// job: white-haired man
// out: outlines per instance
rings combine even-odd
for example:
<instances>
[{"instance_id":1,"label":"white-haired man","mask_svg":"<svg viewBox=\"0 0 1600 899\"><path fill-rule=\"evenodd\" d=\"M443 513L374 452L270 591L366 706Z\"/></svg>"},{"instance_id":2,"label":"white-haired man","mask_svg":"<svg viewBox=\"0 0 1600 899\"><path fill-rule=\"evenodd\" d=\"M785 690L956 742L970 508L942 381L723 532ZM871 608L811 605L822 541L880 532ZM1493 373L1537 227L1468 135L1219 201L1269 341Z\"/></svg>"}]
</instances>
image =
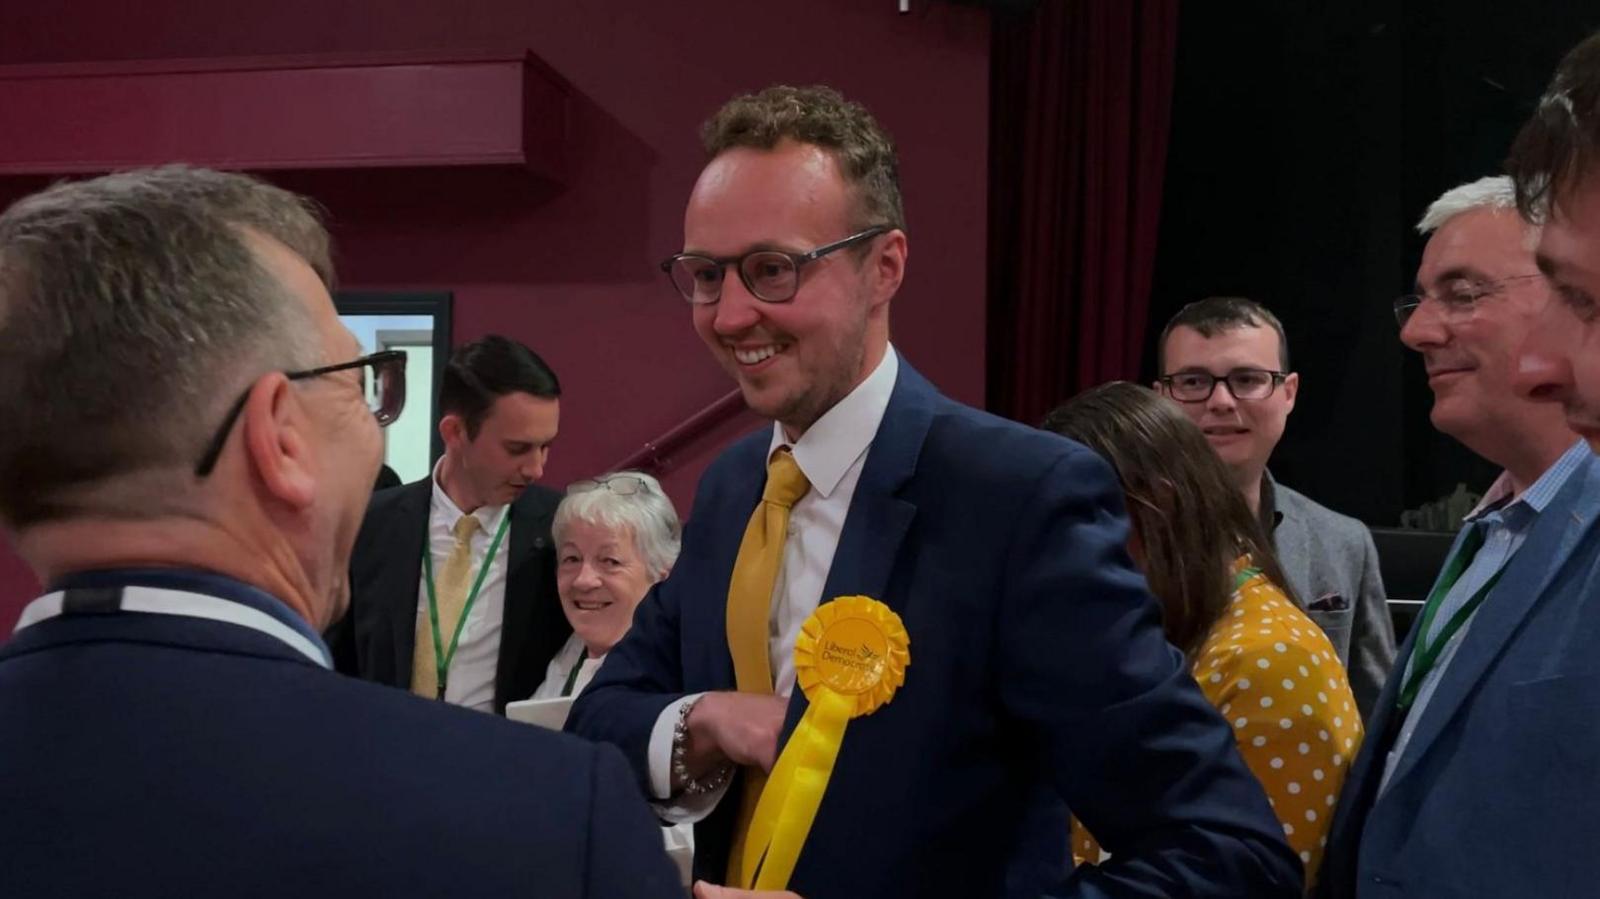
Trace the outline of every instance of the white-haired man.
<instances>
[{"instance_id":1,"label":"white-haired man","mask_svg":"<svg viewBox=\"0 0 1600 899\"><path fill-rule=\"evenodd\" d=\"M1600 872L1593 860L1597 816L1564 813L1596 806L1592 800L1568 801L1564 794L1589 794L1600 743L1587 723L1600 694L1561 674L1570 660L1587 659L1594 640L1573 632L1574 614L1592 592L1600 553L1600 533L1590 526L1600 511L1600 465L1566 424L1560 406L1521 398L1513 386L1518 349L1548 302L1549 288L1534 263L1537 230L1518 215L1511 179L1489 178L1455 188L1433 203L1418 228L1430 236L1417 277L1417 293L1394 304L1404 344L1423 354L1434 398L1432 424L1504 468L1456 541L1369 723L1367 738L1345 782L1321 876L1321 896L1576 895L1590 891Z\"/></svg>"}]
</instances>

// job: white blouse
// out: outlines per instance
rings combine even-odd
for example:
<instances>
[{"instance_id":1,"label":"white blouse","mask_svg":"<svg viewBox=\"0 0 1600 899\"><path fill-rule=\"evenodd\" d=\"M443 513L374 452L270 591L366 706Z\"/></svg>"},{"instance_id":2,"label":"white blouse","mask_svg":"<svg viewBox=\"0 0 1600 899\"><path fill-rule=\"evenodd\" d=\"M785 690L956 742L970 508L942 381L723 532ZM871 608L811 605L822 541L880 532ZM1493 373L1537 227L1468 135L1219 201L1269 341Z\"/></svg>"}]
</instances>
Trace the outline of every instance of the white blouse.
<instances>
[{"instance_id":1,"label":"white blouse","mask_svg":"<svg viewBox=\"0 0 1600 899\"><path fill-rule=\"evenodd\" d=\"M586 644L574 633L552 659L547 668L546 677L530 699L549 699L567 696L576 697L591 681L604 660L604 656L597 658L588 657ZM570 679L572 684L570 691L565 690Z\"/></svg>"}]
</instances>

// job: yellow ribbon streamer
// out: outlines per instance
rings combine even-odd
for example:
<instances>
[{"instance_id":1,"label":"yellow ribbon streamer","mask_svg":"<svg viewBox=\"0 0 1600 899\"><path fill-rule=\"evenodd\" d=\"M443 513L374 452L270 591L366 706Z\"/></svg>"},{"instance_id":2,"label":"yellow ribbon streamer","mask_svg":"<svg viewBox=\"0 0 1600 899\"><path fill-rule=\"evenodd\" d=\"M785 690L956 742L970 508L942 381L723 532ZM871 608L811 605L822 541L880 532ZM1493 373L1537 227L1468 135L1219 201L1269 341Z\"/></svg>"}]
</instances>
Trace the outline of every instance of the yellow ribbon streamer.
<instances>
[{"instance_id":1,"label":"yellow ribbon streamer","mask_svg":"<svg viewBox=\"0 0 1600 899\"><path fill-rule=\"evenodd\" d=\"M904 679L909 660L909 637L898 615L882 603L864 596L840 597L822 606L804 623L795 651L797 681L810 703L777 761L762 792L744 841L737 885L762 890L786 889L825 792L851 718L868 714L890 701Z\"/></svg>"}]
</instances>

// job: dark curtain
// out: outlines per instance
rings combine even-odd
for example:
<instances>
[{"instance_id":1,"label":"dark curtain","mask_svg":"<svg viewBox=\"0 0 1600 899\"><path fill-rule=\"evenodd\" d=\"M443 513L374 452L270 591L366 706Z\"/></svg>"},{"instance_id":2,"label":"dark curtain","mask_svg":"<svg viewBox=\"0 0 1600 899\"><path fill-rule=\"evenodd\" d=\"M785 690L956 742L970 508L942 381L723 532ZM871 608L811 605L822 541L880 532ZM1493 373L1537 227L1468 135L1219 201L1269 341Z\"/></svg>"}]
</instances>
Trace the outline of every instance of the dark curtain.
<instances>
[{"instance_id":1,"label":"dark curtain","mask_svg":"<svg viewBox=\"0 0 1600 899\"><path fill-rule=\"evenodd\" d=\"M1113 379L1138 377L1145 333L1158 227L1172 91L1178 16L1178 0L1046 0L1029 14L995 14L992 51L987 376L989 410L1026 423L1037 423L1050 408L1082 389Z\"/></svg>"}]
</instances>

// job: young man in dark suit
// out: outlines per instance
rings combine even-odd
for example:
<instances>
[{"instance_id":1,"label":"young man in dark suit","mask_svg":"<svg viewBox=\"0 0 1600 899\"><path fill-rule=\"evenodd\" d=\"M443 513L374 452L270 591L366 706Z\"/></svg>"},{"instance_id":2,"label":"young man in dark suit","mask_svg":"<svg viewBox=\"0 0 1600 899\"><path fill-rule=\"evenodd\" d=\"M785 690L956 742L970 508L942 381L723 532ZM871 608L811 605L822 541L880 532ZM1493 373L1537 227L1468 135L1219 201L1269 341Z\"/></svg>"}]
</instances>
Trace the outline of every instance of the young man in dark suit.
<instances>
[{"instance_id":1,"label":"young man in dark suit","mask_svg":"<svg viewBox=\"0 0 1600 899\"><path fill-rule=\"evenodd\" d=\"M374 494L356 544L351 566L352 612L328 634L339 671L469 708L502 714L508 702L528 698L538 686L551 659L572 632L557 599L550 525L561 494L537 485L558 430L560 385L555 373L529 348L508 338L492 334L457 349L444 370L439 400L444 453L429 478Z\"/></svg>"},{"instance_id":2,"label":"young man in dark suit","mask_svg":"<svg viewBox=\"0 0 1600 899\"><path fill-rule=\"evenodd\" d=\"M401 412L405 357L394 351L365 357L331 305L328 237L306 202L246 176L179 168L126 173L54 188L19 202L0 218L0 521L48 591L28 605L0 659L0 890L8 896L538 896L663 898L683 895L659 833L617 751L335 675L319 632L345 611L349 555L382 453L381 427Z\"/></svg>"},{"instance_id":3,"label":"young man in dark suit","mask_svg":"<svg viewBox=\"0 0 1600 899\"><path fill-rule=\"evenodd\" d=\"M1058 886L1068 896L1157 895L1286 897L1300 895L1300 872L1260 787L1240 761L1228 725L1211 709L1161 631L1158 608L1128 558L1119 484L1103 459L1068 440L967 408L943 397L889 345L889 306L904 277L908 248L892 143L866 110L826 88L774 88L730 101L704 129L709 158L686 208L684 250L664 263L705 345L738 383L749 407L774 423L729 448L701 479L677 566L637 609L633 626L572 710L571 730L621 745L664 816L697 824L696 872L744 885L794 861L776 880L811 898L1016 895ZM837 613L895 640L897 615L909 644L909 666L889 701L850 721L798 859L753 824L785 819L751 815L776 759L792 745L809 754L817 742L791 739L816 687L797 647L813 622ZM1062 801L1097 835L1109 833L1113 862L1079 868L1062 884L1044 882L1053 866L1064 878L1068 836ZM829 655L882 672L895 653L863 644Z\"/></svg>"}]
</instances>

